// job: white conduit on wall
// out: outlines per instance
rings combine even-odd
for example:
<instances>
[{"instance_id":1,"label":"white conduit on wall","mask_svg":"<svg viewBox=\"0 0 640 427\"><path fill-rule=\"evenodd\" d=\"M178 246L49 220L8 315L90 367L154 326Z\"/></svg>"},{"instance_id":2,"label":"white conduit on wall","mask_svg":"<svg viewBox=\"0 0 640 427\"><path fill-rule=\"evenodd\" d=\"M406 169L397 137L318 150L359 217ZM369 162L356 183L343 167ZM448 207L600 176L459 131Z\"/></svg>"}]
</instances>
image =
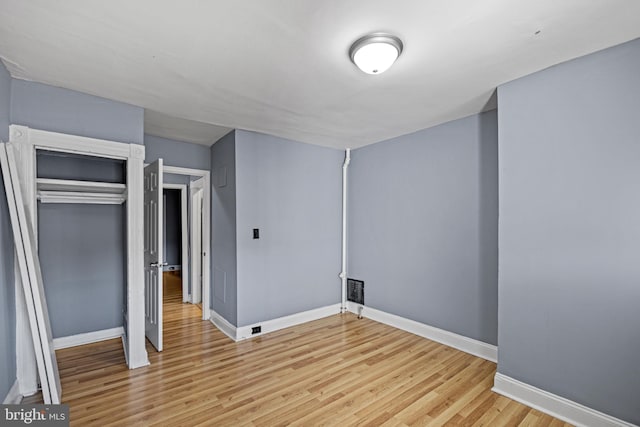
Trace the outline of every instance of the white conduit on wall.
<instances>
[{"instance_id":1,"label":"white conduit on wall","mask_svg":"<svg viewBox=\"0 0 640 427\"><path fill-rule=\"evenodd\" d=\"M341 279L341 289L342 293L341 302L341 314L347 311L346 299L347 283L347 190L348 168L351 159L350 154L350 149L346 149L345 153L345 157L342 174L342 182L343 186L342 191L342 265L341 272L339 276Z\"/></svg>"}]
</instances>

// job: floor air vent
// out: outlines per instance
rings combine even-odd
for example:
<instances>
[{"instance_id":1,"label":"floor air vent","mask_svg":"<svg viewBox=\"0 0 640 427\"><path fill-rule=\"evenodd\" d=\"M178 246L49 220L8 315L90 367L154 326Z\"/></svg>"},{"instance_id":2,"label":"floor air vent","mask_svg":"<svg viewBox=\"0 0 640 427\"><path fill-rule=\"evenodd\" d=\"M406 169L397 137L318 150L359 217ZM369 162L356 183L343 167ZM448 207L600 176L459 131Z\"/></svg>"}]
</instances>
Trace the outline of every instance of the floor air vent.
<instances>
[{"instance_id":1,"label":"floor air vent","mask_svg":"<svg viewBox=\"0 0 640 427\"><path fill-rule=\"evenodd\" d=\"M364 281L357 280L353 279L347 279L347 297L348 301L355 302L353 303L364 305Z\"/></svg>"}]
</instances>

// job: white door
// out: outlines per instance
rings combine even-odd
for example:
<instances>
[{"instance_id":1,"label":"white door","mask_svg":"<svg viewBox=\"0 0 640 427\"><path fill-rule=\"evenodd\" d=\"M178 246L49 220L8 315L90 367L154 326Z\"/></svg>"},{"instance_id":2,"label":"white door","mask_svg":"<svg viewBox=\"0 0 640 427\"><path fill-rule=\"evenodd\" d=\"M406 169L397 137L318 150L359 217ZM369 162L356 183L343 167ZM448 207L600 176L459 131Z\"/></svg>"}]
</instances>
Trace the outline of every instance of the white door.
<instances>
[{"instance_id":1,"label":"white door","mask_svg":"<svg viewBox=\"0 0 640 427\"><path fill-rule=\"evenodd\" d=\"M163 239L162 235L163 221L163 206L162 202L163 188L162 158L144 168L144 257L145 279L145 335L158 351L162 351L163 342L162 327L163 318L162 314L163 294L162 269L163 265Z\"/></svg>"},{"instance_id":2,"label":"white door","mask_svg":"<svg viewBox=\"0 0 640 427\"><path fill-rule=\"evenodd\" d=\"M191 252L192 268L191 272L192 276L191 281L192 287L191 291L192 297L192 303L196 304L202 302L202 291L203 255L202 238L203 226L202 222L203 218L203 201L204 179L202 178L190 183L191 197L191 223L192 239Z\"/></svg>"},{"instance_id":3,"label":"white door","mask_svg":"<svg viewBox=\"0 0 640 427\"><path fill-rule=\"evenodd\" d=\"M15 252L25 297L25 304L27 309L42 390L43 399L45 404L59 404L61 400L61 386L50 323L44 288L32 225L25 207L17 171L17 166L13 149L10 145L2 143L0 147L0 162L11 222L15 248Z\"/></svg>"}]
</instances>

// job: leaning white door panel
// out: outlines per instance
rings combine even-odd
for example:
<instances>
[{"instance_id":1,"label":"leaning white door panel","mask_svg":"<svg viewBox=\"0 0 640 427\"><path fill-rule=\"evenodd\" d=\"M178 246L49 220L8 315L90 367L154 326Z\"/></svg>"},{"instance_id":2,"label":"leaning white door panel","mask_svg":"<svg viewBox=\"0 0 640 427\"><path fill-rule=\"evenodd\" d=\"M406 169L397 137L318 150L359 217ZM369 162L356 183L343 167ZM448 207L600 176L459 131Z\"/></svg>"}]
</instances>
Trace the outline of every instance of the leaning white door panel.
<instances>
[{"instance_id":1,"label":"leaning white door panel","mask_svg":"<svg viewBox=\"0 0 640 427\"><path fill-rule=\"evenodd\" d=\"M16 252L30 325L42 391L43 399L45 404L59 404L61 400L61 387L60 380L47 307L39 260L36 250L33 228L26 211L18 178L17 169L13 148L9 145L1 144L0 149L0 161L7 200L9 209Z\"/></svg>"},{"instance_id":2,"label":"leaning white door panel","mask_svg":"<svg viewBox=\"0 0 640 427\"><path fill-rule=\"evenodd\" d=\"M162 311L163 293L162 270L163 262L162 227L163 223L162 210L162 185L163 181L162 166L162 158L144 168L144 256L145 278L145 335L158 351L162 351L163 341L162 324L163 320Z\"/></svg>"}]
</instances>

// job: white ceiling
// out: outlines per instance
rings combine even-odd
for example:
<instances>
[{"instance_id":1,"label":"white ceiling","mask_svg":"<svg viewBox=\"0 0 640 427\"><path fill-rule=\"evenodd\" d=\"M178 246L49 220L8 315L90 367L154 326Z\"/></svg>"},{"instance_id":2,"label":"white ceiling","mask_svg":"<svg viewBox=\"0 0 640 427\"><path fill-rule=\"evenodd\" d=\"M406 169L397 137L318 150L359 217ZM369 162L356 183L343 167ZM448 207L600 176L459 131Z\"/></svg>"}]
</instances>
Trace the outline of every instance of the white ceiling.
<instances>
[{"instance_id":1,"label":"white ceiling","mask_svg":"<svg viewBox=\"0 0 640 427\"><path fill-rule=\"evenodd\" d=\"M253 130L305 142L339 148L355 148L485 110L497 85L584 54L640 37L640 0L401 0L249 0L183 1L131 0L88 1L84 0L0 0L0 55L13 77L42 82L137 105L153 111L146 127L159 135L202 143L215 141L218 129L214 128L211 138L165 118L169 116L231 128ZM375 31L391 32L401 38L406 48L396 64L383 75L365 75L348 60L349 45L360 36Z\"/></svg>"}]
</instances>

